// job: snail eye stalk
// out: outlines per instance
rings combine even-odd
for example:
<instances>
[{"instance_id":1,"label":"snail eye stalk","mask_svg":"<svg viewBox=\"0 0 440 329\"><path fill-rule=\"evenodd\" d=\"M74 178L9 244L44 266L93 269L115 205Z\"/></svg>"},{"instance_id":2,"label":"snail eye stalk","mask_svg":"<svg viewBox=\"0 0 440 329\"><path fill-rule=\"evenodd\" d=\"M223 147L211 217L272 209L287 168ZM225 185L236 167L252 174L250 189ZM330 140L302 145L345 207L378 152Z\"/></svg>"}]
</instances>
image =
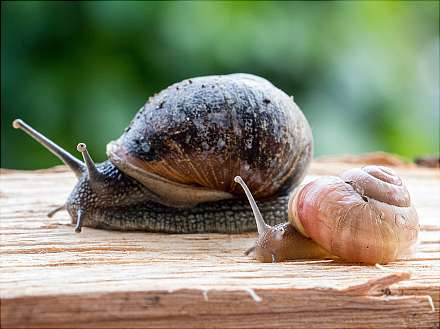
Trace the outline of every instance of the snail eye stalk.
<instances>
[{"instance_id":1,"label":"snail eye stalk","mask_svg":"<svg viewBox=\"0 0 440 329\"><path fill-rule=\"evenodd\" d=\"M43 135L37 131L20 119L15 119L12 124L15 129L19 129L23 131L46 148L48 150L58 157L58 158L72 170L78 178L82 175L86 168L83 163L68 152Z\"/></svg>"},{"instance_id":2,"label":"snail eye stalk","mask_svg":"<svg viewBox=\"0 0 440 329\"><path fill-rule=\"evenodd\" d=\"M91 157L87 149L87 147L85 143L79 143L77 146L77 150L82 154L87 170L88 175L90 183L92 184L97 183L103 180L104 176L100 173Z\"/></svg>"},{"instance_id":3,"label":"snail eye stalk","mask_svg":"<svg viewBox=\"0 0 440 329\"><path fill-rule=\"evenodd\" d=\"M249 202L253 211L257 226L258 234L261 235L267 231L270 227L270 226L266 224L256 203L249 189L243 180L240 176L235 176L234 181L240 185L243 189L245 192Z\"/></svg>"}]
</instances>

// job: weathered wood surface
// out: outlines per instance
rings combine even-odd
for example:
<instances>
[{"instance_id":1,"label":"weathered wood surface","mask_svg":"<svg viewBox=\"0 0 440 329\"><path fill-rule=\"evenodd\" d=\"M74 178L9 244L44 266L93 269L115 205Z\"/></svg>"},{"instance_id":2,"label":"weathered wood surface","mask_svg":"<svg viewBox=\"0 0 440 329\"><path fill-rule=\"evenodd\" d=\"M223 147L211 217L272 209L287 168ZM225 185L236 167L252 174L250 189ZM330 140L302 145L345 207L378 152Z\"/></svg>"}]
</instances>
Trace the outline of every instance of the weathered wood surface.
<instances>
[{"instance_id":1,"label":"weathered wood surface","mask_svg":"<svg viewBox=\"0 0 440 329\"><path fill-rule=\"evenodd\" d=\"M74 176L63 167L31 172L1 170L0 193L1 270L0 277L1 303L1 327L87 327L264 328L270 327L283 328L343 328L439 328L440 252L440 173L438 169L425 169L396 162L394 168L406 181L421 220L420 242L411 258L380 267L351 264L330 260L299 261L273 264L261 264L243 255L243 251L253 244L255 234L231 235L210 234L180 235L111 232L84 228L82 234L75 234L66 212L61 212L51 219L46 217L47 212L63 203L75 182ZM315 162L307 179L326 174L335 174L346 168L355 166L352 160L345 158L343 162L328 159ZM363 157L364 162L381 162L380 157Z\"/></svg>"}]
</instances>

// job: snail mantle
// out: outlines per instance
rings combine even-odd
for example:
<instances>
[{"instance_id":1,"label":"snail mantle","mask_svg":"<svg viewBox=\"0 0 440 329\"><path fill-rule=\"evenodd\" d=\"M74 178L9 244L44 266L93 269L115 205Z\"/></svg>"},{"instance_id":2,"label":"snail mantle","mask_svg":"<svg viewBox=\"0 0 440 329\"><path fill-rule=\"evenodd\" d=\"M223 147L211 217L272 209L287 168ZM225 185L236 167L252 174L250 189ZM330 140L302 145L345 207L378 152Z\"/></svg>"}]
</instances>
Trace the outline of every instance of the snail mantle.
<instances>
[{"instance_id":1,"label":"snail mantle","mask_svg":"<svg viewBox=\"0 0 440 329\"><path fill-rule=\"evenodd\" d=\"M83 234L74 234L68 213L59 212L52 218L46 217L47 212L63 203L75 179L74 175L64 167L33 171L2 170L0 178L1 236L0 288L1 304L1 327L93 327L240 328L322 328L324 322L326 327L379 328L409 327L414 328L439 328L440 256L440 224L438 217L440 210L440 173L438 169L428 169L391 160L393 169L405 180L420 218L419 242L413 255L406 259L380 266L366 266L329 260L314 260L279 263L259 263L242 253L254 243L255 233L234 235L212 234L171 235L152 233L132 233L84 228ZM356 157L318 160L313 163L305 181L324 175L334 175L353 166ZM357 164L381 164L390 166L390 156L382 154L361 155Z\"/></svg>"}]
</instances>

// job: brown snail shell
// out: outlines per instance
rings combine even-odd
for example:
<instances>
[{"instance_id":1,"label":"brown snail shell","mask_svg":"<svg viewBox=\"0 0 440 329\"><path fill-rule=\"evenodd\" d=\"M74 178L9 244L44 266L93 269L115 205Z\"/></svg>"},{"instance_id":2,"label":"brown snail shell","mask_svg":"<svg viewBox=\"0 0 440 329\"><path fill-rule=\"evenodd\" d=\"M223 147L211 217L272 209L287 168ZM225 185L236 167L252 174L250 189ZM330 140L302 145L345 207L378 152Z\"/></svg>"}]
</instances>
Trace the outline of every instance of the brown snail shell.
<instances>
[{"instance_id":1,"label":"brown snail shell","mask_svg":"<svg viewBox=\"0 0 440 329\"><path fill-rule=\"evenodd\" d=\"M305 236L310 238L330 253L349 261L372 263L386 263L397 259L407 253L416 242L419 229L417 212L412 205L408 191L401 179L391 169L381 166L367 166L360 169L353 169L343 172L339 177L331 176L319 178L303 186L289 201L289 221L295 228Z\"/></svg>"},{"instance_id":2,"label":"brown snail shell","mask_svg":"<svg viewBox=\"0 0 440 329\"><path fill-rule=\"evenodd\" d=\"M111 162L126 174L136 179L158 196L157 201L170 206L188 207L199 203L243 196L243 191L234 184L234 176L242 176L257 199L264 199L288 192L301 180L311 159L312 151L312 136L309 124L292 98L263 78L248 74L232 74L221 76L211 76L189 79L173 85L151 98L138 113L120 138L107 146L107 153Z\"/></svg>"}]
</instances>

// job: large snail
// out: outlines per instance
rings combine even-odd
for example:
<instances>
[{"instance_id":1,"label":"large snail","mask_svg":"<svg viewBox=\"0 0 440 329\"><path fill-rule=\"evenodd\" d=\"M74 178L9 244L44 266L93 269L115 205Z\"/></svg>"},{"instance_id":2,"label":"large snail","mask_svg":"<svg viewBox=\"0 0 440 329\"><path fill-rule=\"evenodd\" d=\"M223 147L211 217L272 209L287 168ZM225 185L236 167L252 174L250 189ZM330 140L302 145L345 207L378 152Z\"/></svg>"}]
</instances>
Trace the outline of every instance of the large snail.
<instances>
[{"instance_id":1,"label":"large snail","mask_svg":"<svg viewBox=\"0 0 440 329\"><path fill-rule=\"evenodd\" d=\"M288 192L300 182L311 159L312 149L312 134L307 120L292 99L265 79L250 74L233 74L222 76L211 76L189 79L173 85L150 98L137 114L120 138L107 146L108 160L98 165L94 164L84 143L80 143L77 147L85 159L83 163L20 120L15 120L12 126L23 130L61 159L79 178L65 205L52 212L67 208L78 233L82 226L124 230L138 230L183 233L211 232L237 233L256 229L248 204L242 200L242 191L234 182L234 176L242 176L257 199L261 200L260 208L265 216L272 225L286 216Z\"/></svg>"},{"instance_id":2,"label":"large snail","mask_svg":"<svg viewBox=\"0 0 440 329\"><path fill-rule=\"evenodd\" d=\"M373 264L393 261L409 253L417 240L419 228L417 212L411 204L409 192L401 179L390 168L372 165L357 169L348 170L337 176L321 177L297 189L290 197L288 211L289 222L277 225L272 227L266 224L254 201L251 193L241 177L236 177L235 181L243 187L251 204L256 219L259 236L253 249L258 260L264 262L273 262L305 258L317 258L337 256L345 260Z\"/></svg>"}]
</instances>

